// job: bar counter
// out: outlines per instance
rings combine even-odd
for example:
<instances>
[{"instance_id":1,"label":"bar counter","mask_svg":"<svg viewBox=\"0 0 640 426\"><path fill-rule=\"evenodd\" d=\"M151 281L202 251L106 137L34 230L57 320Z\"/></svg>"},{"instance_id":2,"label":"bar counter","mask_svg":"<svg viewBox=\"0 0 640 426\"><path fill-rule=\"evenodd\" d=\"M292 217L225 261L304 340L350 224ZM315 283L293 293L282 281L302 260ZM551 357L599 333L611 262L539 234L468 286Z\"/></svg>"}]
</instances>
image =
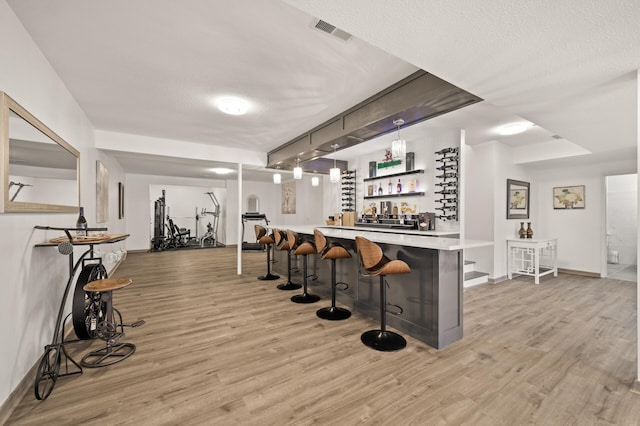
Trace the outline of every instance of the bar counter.
<instances>
[{"instance_id":1,"label":"bar counter","mask_svg":"<svg viewBox=\"0 0 640 426\"><path fill-rule=\"evenodd\" d=\"M292 230L304 239L313 239L313 229L317 228L331 241L339 242L351 252L352 259L339 259L336 263L337 281L350 284L347 290L337 292L337 302L355 311L379 321L379 283L377 277L366 277L361 275L355 244L355 236L361 236L379 244L387 258L404 260L410 267L412 273L385 277L389 283L387 302L402 307L401 315L392 315L392 308L387 314L387 324L404 334L409 335L435 348L440 349L462 338L463 312L463 249L492 245L491 242L466 240L422 235L421 231L388 232L351 227L296 225L269 225L271 229ZM330 295L330 261L324 261L318 256L309 256L309 274L317 275L317 280L309 280L309 292L323 296L318 306L327 306ZM286 280L287 252L276 250L274 269ZM300 272L292 273L292 281L302 283ZM292 252L292 262L297 258Z\"/></svg>"}]
</instances>

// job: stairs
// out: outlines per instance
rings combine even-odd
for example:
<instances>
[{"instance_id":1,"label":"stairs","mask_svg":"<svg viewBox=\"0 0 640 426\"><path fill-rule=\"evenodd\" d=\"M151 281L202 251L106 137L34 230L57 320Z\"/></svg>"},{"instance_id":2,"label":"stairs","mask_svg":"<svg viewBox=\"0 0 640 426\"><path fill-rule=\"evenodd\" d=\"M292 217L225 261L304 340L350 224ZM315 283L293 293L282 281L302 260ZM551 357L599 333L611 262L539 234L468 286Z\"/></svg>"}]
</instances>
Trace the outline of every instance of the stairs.
<instances>
[{"instance_id":1,"label":"stairs","mask_svg":"<svg viewBox=\"0 0 640 426\"><path fill-rule=\"evenodd\" d=\"M475 271L475 261L464 260L464 280L463 287L465 288L470 287L488 282L488 274L486 273Z\"/></svg>"}]
</instances>

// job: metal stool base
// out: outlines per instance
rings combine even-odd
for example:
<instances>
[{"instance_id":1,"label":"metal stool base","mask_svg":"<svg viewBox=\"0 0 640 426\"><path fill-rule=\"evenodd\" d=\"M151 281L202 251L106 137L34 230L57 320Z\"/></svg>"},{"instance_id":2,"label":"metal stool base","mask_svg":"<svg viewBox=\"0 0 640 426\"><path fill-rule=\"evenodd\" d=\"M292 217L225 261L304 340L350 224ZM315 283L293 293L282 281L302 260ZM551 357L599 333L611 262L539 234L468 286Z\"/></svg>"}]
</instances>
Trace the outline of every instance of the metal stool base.
<instances>
[{"instance_id":1,"label":"metal stool base","mask_svg":"<svg viewBox=\"0 0 640 426\"><path fill-rule=\"evenodd\" d=\"M300 289L302 286L302 285L295 283L289 281L289 282L281 284L280 284L276 287L280 290L284 290L287 291Z\"/></svg>"},{"instance_id":2,"label":"metal stool base","mask_svg":"<svg viewBox=\"0 0 640 426\"><path fill-rule=\"evenodd\" d=\"M320 300L319 296L307 293L302 293L304 294L295 295L290 298L292 302L305 304L314 303Z\"/></svg>"},{"instance_id":3,"label":"metal stool base","mask_svg":"<svg viewBox=\"0 0 640 426\"><path fill-rule=\"evenodd\" d=\"M133 354L136 349L136 345L129 343L118 343L114 345L109 346L87 353L80 362L83 367L92 368L104 367L118 363L124 360Z\"/></svg>"},{"instance_id":4,"label":"metal stool base","mask_svg":"<svg viewBox=\"0 0 640 426\"><path fill-rule=\"evenodd\" d=\"M261 280L275 280L280 278L280 276L269 273L263 276L260 276L256 279Z\"/></svg>"},{"instance_id":5,"label":"metal stool base","mask_svg":"<svg viewBox=\"0 0 640 426\"><path fill-rule=\"evenodd\" d=\"M371 330L361 334L361 341L367 346L375 350L388 352L401 350L406 347L406 340L400 335L394 332L378 330Z\"/></svg>"},{"instance_id":6,"label":"metal stool base","mask_svg":"<svg viewBox=\"0 0 640 426\"><path fill-rule=\"evenodd\" d=\"M332 321L345 320L351 316L351 312L346 309L338 307L327 307L319 309L316 313L319 318Z\"/></svg>"}]
</instances>

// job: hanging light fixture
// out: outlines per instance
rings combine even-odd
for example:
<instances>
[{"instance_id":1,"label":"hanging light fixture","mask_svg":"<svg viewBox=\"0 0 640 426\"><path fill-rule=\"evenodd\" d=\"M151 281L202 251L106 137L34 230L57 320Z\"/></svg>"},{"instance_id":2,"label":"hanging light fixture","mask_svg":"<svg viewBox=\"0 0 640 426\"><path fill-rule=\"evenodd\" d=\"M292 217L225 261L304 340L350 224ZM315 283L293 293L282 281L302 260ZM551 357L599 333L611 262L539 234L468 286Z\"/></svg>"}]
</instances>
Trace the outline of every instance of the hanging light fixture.
<instances>
[{"instance_id":1,"label":"hanging light fixture","mask_svg":"<svg viewBox=\"0 0 640 426\"><path fill-rule=\"evenodd\" d=\"M330 182L335 183L339 183L340 181L340 176L341 172L340 168L337 167L335 155L337 147L339 147L339 144L334 144L330 146L334 149L334 167L330 169Z\"/></svg>"},{"instance_id":2,"label":"hanging light fixture","mask_svg":"<svg viewBox=\"0 0 640 426\"><path fill-rule=\"evenodd\" d=\"M406 122L401 118L393 120L393 124L397 126L398 130L398 138L392 141L392 157L396 159L400 158L404 158L406 155L406 141L400 138L400 126Z\"/></svg>"},{"instance_id":3,"label":"hanging light fixture","mask_svg":"<svg viewBox=\"0 0 640 426\"><path fill-rule=\"evenodd\" d=\"M281 182L281 174L279 173L275 173L273 176L273 183L276 184L280 184Z\"/></svg>"},{"instance_id":4,"label":"hanging light fixture","mask_svg":"<svg viewBox=\"0 0 640 426\"><path fill-rule=\"evenodd\" d=\"M316 187L319 186L319 177L315 176L311 179L312 186Z\"/></svg>"},{"instance_id":5,"label":"hanging light fixture","mask_svg":"<svg viewBox=\"0 0 640 426\"><path fill-rule=\"evenodd\" d=\"M296 158L296 167L294 167L293 171L293 175L294 179L302 179L302 169L299 165L300 158Z\"/></svg>"}]
</instances>

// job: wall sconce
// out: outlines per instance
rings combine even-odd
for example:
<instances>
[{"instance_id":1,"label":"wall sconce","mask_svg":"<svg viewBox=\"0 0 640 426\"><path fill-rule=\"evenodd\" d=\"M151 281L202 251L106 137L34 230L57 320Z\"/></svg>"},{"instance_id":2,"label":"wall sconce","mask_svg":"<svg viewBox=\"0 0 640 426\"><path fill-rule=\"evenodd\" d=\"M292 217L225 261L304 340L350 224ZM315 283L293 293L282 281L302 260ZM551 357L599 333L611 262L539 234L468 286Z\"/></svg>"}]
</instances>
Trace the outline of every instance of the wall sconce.
<instances>
[{"instance_id":1,"label":"wall sconce","mask_svg":"<svg viewBox=\"0 0 640 426\"><path fill-rule=\"evenodd\" d=\"M279 173L275 173L273 176L273 183L276 184L281 184L281 174Z\"/></svg>"},{"instance_id":2,"label":"wall sconce","mask_svg":"<svg viewBox=\"0 0 640 426\"><path fill-rule=\"evenodd\" d=\"M319 177L315 176L313 178L312 176L311 183L314 188L315 187L319 186Z\"/></svg>"},{"instance_id":3,"label":"wall sconce","mask_svg":"<svg viewBox=\"0 0 640 426\"><path fill-rule=\"evenodd\" d=\"M302 179L302 169L299 165L300 158L296 158L296 167L294 167L293 171L293 175L294 179Z\"/></svg>"},{"instance_id":4,"label":"wall sconce","mask_svg":"<svg viewBox=\"0 0 640 426\"><path fill-rule=\"evenodd\" d=\"M330 182L333 183L338 183L340 182L340 178L341 170L337 167L335 155L337 147L339 147L339 144L335 144L331 145L334 150L334 167L330 169Z\"/></svg>"},{"instance_id":5,"label":"wall sconce","mask_svg":"<svg viewBox=\"0 0 640 426\"><path fill-rule=\"evenodd\" d=\"M400 126L404 124L404 120L400 118L393 120L393 124L398 127L398 138L392 141L392 158L404 158L406 155L406 141L400 138Z\"/></svg>"}]
</instances>

